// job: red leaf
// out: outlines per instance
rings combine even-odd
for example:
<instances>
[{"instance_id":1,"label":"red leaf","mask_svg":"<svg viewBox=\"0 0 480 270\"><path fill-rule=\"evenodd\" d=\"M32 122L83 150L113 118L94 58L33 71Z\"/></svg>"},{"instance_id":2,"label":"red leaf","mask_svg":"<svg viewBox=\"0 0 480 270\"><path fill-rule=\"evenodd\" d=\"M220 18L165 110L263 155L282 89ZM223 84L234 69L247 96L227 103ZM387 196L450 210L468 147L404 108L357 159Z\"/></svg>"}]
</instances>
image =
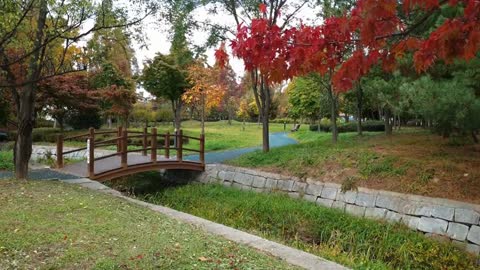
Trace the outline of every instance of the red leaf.
<instances>
[{"instance_id":1,"label":"red leaf","mask_svg":"<svg viewBox=\"0 0 480 270\"><path fill-rule=\"evenodd\" d=\"M261 13L265 14L267 12L267 8L266 4L262 3L259 5L259 9Z\"/></svg>"}]
</instances>

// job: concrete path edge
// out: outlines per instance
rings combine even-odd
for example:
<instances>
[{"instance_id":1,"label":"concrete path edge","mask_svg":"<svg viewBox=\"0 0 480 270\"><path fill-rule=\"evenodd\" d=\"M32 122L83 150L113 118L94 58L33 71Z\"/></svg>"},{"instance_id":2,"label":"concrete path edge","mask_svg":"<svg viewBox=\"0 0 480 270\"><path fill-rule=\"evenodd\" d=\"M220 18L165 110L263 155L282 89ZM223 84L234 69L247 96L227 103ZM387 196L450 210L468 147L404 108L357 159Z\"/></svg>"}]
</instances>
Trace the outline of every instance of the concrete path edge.
<instances>
[{"instance_id":1,"label":"concrete path edge","mask_svg":"<svg viewBox=\"0 0 480 270\"><path fill-rule=\"evenodd\" d=\"M257 236L217 223L182 212L166 207L149 203L125 196L118 191L112 189L98 182L83 178L82 179L66 180L60 180L61 182L73 184L77 184L83 187L109 194L128 201L135 204L148 208L154 211L165 215L176 220L190 224L200 228L209 233L220 236L237 243L252 247L258 250L283 260L293 265L312 270L345 270L350 269L343 266L306 252L289 247Z\"/></svg>"}]
</instances>

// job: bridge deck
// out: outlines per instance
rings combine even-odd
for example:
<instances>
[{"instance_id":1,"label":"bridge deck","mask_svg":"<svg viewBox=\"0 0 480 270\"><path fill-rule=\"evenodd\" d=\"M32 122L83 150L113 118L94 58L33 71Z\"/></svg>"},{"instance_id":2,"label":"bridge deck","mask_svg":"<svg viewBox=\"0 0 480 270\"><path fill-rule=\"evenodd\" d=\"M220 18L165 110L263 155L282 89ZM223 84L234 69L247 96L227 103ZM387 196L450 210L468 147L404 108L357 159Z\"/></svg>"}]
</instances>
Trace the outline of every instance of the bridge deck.
<instances>
[{"instance_id":1,"label":"bridge deck","mask_svg":"<svg viewBox=\"0 0 480 270\"><path fill-rule=\"evenodd\" d=\"M130 153L128 156L128 166L123 168L121 165L121 157L119 156L110 157L105 159L95 161L94 179L99 180L106 180L136 172L145 171L149 169L153 170L166 169L178 169L203 170L203 164L199 162L183 161L178 161L175 159L168 159L163 156L157 155L157 162L152 163L150 156L145 156L135 153ZM90 177L88 171L88 165L86 161L83 161L65 165L62 169L57 169L62 172L86 178Z\"/></svg>"},{"instance_id":2,"label":"bridge deck","mask_svg":"<svg viewBox=\"0 0 480 270\"><path fill-rule=\"evenodd\" d=\"M157 134L156 128L152 128L151 133L147 133L147 128L142 132L124 130L120 126L117 131L104 131L97 132L91 127L88 134L83 134L67 138L59 135L57 143L57 168L62 172L82 177L86 177L97 180L108 180L135 173L163 169L180 169L202 171L205 169L204 147L204 135L202 134L199 138L183 135L182 129L174 134ZM63 164L64 156L76 152L87 149L90 164L86 161L69 164ZM72 150L64 151L63 144L64 139L77 139L79 138L88 138L86 147ZM104 155L95 151L95 147L103 147L116 144L118 150L109 155ZM199 153L199 162L189 161L183 159L183 152L194 152ZM184 139L196 140L199 141L199 150L184 147ZM141 148L136 150L128 150L130 145L137 146L133 140L141 138ZM100 135L114 137L109 139L96 140L96 135ZM176 151L176 159L170 159L170 150ZM171 144L171 136L176 142L172 148ZM158 146L158 141L164 141L163 146ZM165 156L157 154L164 151Z\"/></svg>"}]
</instances>

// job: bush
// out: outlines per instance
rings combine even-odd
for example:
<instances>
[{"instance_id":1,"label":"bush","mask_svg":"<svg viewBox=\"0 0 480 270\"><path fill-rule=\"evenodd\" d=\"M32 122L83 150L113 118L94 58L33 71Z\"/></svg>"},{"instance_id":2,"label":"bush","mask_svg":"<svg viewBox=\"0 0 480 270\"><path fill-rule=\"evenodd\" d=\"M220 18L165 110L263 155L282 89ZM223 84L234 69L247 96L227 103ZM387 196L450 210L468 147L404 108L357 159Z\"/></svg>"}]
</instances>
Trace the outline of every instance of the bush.
<instances>
[{"instance_id":1,"label":"bush","mask_svg":"<svg viewBox=\"0 0 480 270\"><path fill-rule=\"evenodd\" d=\"M291 124L295 123L295 120L290 118L277 118L269 121L271 122L270 123L284 124L283 123ZM299 123L298 119L296 122Z\"/></svg>"},{"instance_id":2,"label":"bush","mask_svg":"<svg viewBox=\"0 0 480 270\"><path fill-rule=\"evenodd\" d=\"M385 131L385 126L383 121L367 121L362 123L362 129L363 131L372 132L378 132ZM348 123L338 124L338 129L339 133L354 132L358 131L357 130L357 122L350 122ZM329 124L327 125L322 123L320 126L320 130L324 132L331 132L331 125ZM313 131L318 131L318 125L310 125L310 130Z\"/></svg>"},{"instance_id":3,"label":"bush","mask_svg":"<svg viewBox=\"0 0 480 270\"><path fill-rule=\"evenodd\" d=\"M91 127L98 129L101 127L102 123L99 112L95 110L89 110L91 111L79 112L74 113L67 119L66 123L76 130L87 129Z\"/></svg>"},{"instance_id":4,"label":"bush","mask_svg":"<svg viewBox=\"0 0 480 270\"><path fill-rule=\"evenodd\" d=\"M60 129L56 128L34 128L32 132L32 141L35 142L56 142L57 138L57 135L60 134ZM14 141L16 140L17 133L16 131L12 131L8 133L9 139L9 140Z\"/></svg>"},{"instance_id":5,"label":"bush","mask_svg":"<svg viewBox=\"0 0 480 270\"><path fill-rule=\"evenodd\" d=\"M35 123L35 127L38 128L52 128L54 126L54 122L53 120L49 120L42 118L37 118Z\"/></svg>"}]
</instances>

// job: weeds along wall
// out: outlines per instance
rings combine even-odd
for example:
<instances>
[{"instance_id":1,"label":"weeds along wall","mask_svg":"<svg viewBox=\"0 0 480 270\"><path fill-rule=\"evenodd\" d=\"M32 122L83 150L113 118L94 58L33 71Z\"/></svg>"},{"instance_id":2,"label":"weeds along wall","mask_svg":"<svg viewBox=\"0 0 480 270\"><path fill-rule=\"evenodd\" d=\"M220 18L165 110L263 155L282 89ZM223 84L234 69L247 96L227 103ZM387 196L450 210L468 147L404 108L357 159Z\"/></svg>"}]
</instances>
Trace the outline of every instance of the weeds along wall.
<instances>
[{"instance_id":1,"label":"weeds along wall","mask_svg":"<svg viewBox=\"0 0 480 270\"><path fill-rule=\"evenodd\" d=\"M339 184L319 182L314 179L303 179L219 164L212 164L206 166L206 171L202 173L193 173L181 171L166 171L165 176L173 181L180 179L184 181L206 183L215 183L230 187L257 192L280 192L285 193L292 197L313 202L320 206L338 209L352 215L373 219L379 219L391 222L399 222L412 229L423 233L430 237L436 238L440 240L451 241L455 244L476 255L480 254L480 205L465 203L451 200L360 188L358 190L342 192Z\"/></svg>"}]
</instances>

